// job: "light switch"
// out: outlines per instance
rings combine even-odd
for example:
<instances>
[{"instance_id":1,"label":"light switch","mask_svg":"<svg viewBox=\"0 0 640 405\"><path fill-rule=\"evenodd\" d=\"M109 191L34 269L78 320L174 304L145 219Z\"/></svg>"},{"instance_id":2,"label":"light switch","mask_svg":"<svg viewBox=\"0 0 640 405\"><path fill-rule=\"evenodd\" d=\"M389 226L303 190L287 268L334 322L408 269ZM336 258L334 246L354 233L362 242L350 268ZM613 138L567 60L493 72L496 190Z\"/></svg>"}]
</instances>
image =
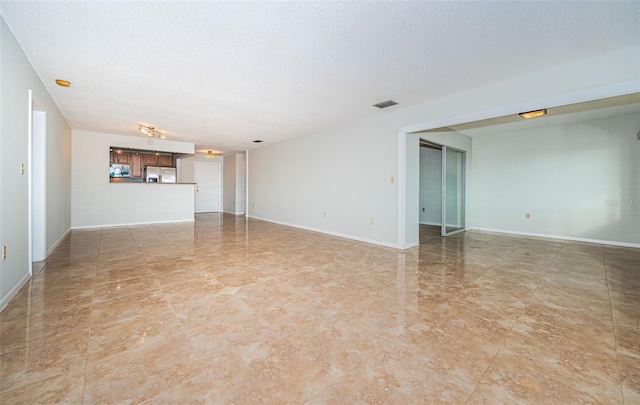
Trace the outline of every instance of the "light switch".
<instances>
[{"instance_id":1,"label":"light switch","mask_svg":"<svg viewBox=\"0 0 640 405\"><path fill-rule=\"evenodd\" d=\"M394 184L395 182L395 177L393 176L391 176L390 181L391 184Z\"/></svg>"},{"instance_id":2,"label":"light switch","mask_svg":"<svg viewBox=\"0 0 640 405\"><path fill-rule=\"evenodd\" d=\"M21 163L20 166L20 174L23 175L24 175L25 169L24 163Z\"/></svg>"}]
</instances>

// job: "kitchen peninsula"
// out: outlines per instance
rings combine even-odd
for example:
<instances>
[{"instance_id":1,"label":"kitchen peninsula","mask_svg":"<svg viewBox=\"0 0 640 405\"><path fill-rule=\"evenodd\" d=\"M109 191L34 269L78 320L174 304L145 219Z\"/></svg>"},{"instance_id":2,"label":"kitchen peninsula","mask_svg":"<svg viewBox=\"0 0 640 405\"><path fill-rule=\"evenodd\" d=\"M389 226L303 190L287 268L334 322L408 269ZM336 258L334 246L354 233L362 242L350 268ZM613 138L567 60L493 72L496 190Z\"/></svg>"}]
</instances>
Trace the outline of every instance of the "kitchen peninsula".
<instances>
[{"instance_id":1,"label":"kitchen peninsula","mask_svg":"<svg viewBox=\"0 0 640 405\"><path fill-rule=\"evenodd\" d=\"M195 213L195 184L179 184L179 176L173 184L144 182L144 165L136 167L137 159L154 164L163 163L175 168L179 171L181 157L192 156L196 150L194 144L167 140L149 139L145 137L98 133L81 130L72 130L72 181L74 185L72 193L72 227L76 229L143 224L151 224L175 222L193 222ZM113 162L128 166L129 174L128 180L113 181L108 170ZM125 151L138 150L138 155L124 154ZM114 145L124 152L112 154ZM137 177L130 177L134 170Z\"/></svg>"}]
</instances>

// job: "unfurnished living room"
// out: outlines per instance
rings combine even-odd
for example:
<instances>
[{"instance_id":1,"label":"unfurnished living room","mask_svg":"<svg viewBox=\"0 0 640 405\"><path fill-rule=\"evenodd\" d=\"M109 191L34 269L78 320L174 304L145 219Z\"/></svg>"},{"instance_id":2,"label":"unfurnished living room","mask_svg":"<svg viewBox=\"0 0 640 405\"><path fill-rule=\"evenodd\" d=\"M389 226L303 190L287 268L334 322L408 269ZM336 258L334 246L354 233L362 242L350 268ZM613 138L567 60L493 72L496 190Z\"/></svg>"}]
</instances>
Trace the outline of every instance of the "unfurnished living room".
<instances>
[{"instance_id":1,"label":"unfurnished living room","mask_svg":"<svg viewBox=\"0 0 640 405\"><path fill-rule=\"evenodd\" d=\"M41 1L0 1L0 404L640 404L640 2L636 1Z\"/></svg>"}]
</instances>

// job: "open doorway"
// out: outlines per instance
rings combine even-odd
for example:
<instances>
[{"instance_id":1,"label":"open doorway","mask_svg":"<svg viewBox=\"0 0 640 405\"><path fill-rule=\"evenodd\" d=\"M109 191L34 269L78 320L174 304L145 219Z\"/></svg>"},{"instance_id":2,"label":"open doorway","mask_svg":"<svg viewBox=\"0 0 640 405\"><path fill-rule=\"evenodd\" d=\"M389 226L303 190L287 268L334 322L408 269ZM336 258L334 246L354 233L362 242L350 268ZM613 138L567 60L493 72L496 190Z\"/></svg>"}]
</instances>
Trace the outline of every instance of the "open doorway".
<instances>
[{"instance_id":1,"label":"open doorway","mask_svg":"<svg viewBox=\"0 0 640 405\"><path fill-rule=\"evenodd\" d=\"M442 236L446 236L465 231L465 184L466 156L465 152L420 138L419 143L420 148L419 165L419 211L418 215L419 221L419 242L422 243Z\"/></svg>"},{"instance_id":2,"label":"open doorway","mask_svg":"<svg viewBox=\"0 0 640 405\"><path fill-rule=\"evenodd\" d=\"M422 243L441 237L442 217L442 146L420 139L420 161L419 184L419 242Z\"/></svg>"},{"instance_id":3,"label":"open doorway","mask_svg":"<svg viewBox=\"0 0 640 405\"><path fill-rule=\"evenodd\" d=\"M47 114L41 103L34 99L30 91L31 104L30 131L30 143L27 175L29 176L29 217L30 235L29 242L31 269L31 275L37 274L42 268L47 255L46 238L46 124Z\"/></svg>"}]
</instances>

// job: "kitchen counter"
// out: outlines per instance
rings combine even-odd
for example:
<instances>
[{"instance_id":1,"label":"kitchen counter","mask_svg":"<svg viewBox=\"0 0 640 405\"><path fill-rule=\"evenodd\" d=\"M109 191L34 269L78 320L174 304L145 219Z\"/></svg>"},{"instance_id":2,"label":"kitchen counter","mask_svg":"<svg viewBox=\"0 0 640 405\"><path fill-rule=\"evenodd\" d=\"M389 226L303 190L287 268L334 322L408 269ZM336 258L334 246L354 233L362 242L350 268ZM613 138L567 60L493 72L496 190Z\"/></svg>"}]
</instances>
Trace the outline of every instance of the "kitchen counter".
<instances>
[{"instance_id":1,"label":"kitchen counter","mask_svg":"<svg viewBox=\"0 0 640 405\"><path fill-rule=\"evenodd\" d=\"M143 180L145 179L140 178L110 178L110 183L115 183L136 184L150 184L154 185L161 184L172 184L174 185L179 184L194 185L197 183L169 183L147 182Z\"/></svg>"}]
</instances>

